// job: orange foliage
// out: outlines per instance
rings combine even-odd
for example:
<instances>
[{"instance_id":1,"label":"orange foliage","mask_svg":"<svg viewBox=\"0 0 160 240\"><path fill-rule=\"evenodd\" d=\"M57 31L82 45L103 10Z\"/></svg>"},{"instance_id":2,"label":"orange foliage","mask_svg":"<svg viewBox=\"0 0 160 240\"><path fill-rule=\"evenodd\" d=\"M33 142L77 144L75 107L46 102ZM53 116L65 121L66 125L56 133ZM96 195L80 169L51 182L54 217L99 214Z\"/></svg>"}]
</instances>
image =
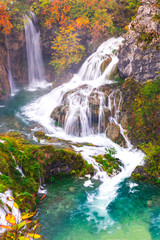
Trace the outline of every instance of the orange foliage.
<instances>
[{"instance_id":1,"label":"orange foliage","mask_svg":"<svg viewBox=\"0 0 160 240\"><path fill-rule=\"evenodd\" d=\"M85 51L85 47L81 43L82 30L85 36L86 32L92 36L92 44L103 41L108 35L109 29L111 29L112 23L112 19L111 15L107 11L108 4L111 0L91 0L93 1L85 0L55 0L45 5L42 11L45 19L45 26L51 28L54 23L57 28L56 35L57 35L53 42L53 46L52 49L54 49L53 60L51 63L54 67L57 73L64 70L65 68L70 67L72 63L77 63L81 60L84 55Z\"/></svg>"},{"instance_id":2,"label":"orange foliage","mask_svg":"<svg viewBox=\"0 0 160 240\"><path fill-rule=\"evenodd\" d=\"M10 21L10 17L6 9L6 6L2 4L4 3L0 2L0 31L2 31L4 33L9 34L13 26L12 25Z\"/></svg>"}]
</instances>

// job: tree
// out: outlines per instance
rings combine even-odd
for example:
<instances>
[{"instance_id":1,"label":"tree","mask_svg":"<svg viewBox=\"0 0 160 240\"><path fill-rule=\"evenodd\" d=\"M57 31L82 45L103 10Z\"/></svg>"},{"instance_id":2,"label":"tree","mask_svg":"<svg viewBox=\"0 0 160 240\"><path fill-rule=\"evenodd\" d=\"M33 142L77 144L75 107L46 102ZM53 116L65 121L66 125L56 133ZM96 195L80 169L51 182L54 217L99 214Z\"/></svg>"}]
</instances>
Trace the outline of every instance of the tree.
<instances>
[{"instance_id":1,"label":"tree","mask_svg":"<svg viewBox=\"0 0 160 240\"><path fill-rule=\"evenodd\" d=\"M4 5L0 0L0 31L6 34L9 34L13 26L11 22L10 21L10 16L6 9L6 5Z\"/></svg>"}]
</instances>

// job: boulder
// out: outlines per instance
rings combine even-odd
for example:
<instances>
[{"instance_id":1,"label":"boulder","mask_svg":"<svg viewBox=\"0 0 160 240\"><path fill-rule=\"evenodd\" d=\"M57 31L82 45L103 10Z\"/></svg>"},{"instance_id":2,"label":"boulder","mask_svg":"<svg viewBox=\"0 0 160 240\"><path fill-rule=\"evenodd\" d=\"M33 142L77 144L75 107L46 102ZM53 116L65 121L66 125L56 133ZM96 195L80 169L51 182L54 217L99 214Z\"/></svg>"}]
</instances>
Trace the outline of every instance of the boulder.
<instances>
[{"instance_id":1,"label":"boulder","mask_svg":"<svg viewBox=\"0 0 160 240\"><path fill-rule=\"evenodd\" d=\"M115 142L115 141L119 139L120 135L120 127L113 122L110 122L108 125L107 129L106 130L107 135L111 140Z\"/></svg>"},{"instance_id":2,"label":"boulder","mask_svg":"<svg viewBox=\"0 0 160 240\"><path fill-rule=\"evenodd\" d=\"M121 133L120 132L120 128L119 126L114 123L116 122L110 122L107 127L106 132L107 137L108 137L114 142L120 145L121 146L126 147L126 142Z\"/></svg>"}]
</instances>

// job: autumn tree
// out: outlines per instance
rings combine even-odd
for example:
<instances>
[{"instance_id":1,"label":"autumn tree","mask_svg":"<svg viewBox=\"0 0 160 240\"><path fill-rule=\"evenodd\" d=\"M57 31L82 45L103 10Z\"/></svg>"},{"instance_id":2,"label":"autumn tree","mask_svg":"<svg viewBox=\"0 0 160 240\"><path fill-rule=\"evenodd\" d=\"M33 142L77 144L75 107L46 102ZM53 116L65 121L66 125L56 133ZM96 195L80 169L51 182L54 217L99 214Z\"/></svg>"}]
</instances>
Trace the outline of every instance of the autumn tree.
<instances>
[{"instance_id":1,"label":"autumn tree","mask_svg":"<svg viewBox=\"0 0 160 240\"><path fill-rule=\"evenodd\" d=\"M6 5L4 5L0 0L0 31L6 34L9 34L13 26L12 25L10 21L10 16L6 9Z\"/></svg>"}]
</instances>

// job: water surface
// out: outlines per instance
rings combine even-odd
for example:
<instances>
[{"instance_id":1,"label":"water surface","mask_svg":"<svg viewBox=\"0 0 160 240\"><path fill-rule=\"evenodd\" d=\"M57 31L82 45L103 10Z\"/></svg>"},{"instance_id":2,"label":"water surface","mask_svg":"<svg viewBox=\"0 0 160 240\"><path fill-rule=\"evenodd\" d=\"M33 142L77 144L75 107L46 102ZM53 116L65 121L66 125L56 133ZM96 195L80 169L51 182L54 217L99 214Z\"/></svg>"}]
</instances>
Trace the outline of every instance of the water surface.
<instances>
[{"instance_id":1,"label":"water surface","mask_svg":"<svg viewBox=\"0 0 160 240\"><path fill-rule=\"evenodd\" d=\"M99 184L97 181L94 181L93 187L84 187L84 181L86 180L75 178L65 178L61 179L56 179L54 183L46 186L48 194L39 206L39 212L40 222L42 225L42 234L49 240L104 240L108 239L119 240L160 240L160 188L156 186L148 184L134 182L133 180L128 179L121 183L118 192L118 194L114 201L109 204L105 211L108 215L108 220L105 226L101 226L102 219L96 211L94 212L95 218L90 219L90 207L88 203L88 196L95 192Z\"/></svg>"}]
</instances>

